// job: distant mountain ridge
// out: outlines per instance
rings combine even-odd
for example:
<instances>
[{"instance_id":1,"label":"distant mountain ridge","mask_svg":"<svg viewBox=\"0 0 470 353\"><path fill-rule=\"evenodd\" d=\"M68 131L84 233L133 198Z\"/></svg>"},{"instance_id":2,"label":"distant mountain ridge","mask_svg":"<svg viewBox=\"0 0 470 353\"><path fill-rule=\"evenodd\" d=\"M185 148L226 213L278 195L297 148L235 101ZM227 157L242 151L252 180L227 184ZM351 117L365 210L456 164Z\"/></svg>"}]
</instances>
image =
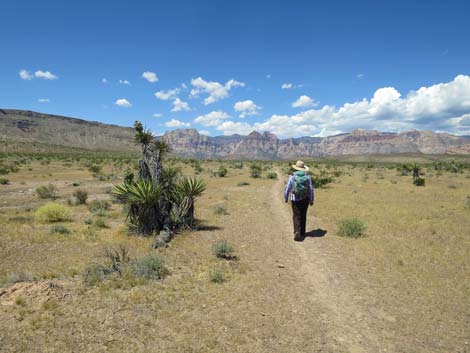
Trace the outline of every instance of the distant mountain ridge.
<instances>
[{"instance_id":1,"label":"distant mountain ridge","mask_svg":"<svg viewBox=\"0 0 470 353\"><path fill-rule=\"evenodd\" d=\"M196 129L182 129L167 132L158 138L164 140L170 145L172 152L180 156L200 158L257 159L292 159L297 158L348 155L413 153L434 154L470 154L470 136L457 136L429 131L411 131L399 133L391 133L357 129L351 132L327 137L304 137L281 139L269 132L252 132L246 136L238 135L212 137L200 134ZM21 143L42 143L93 150L135 152L140 149L134 142L134 130L130 128L79 119L20 110L0 109L0 140Z\"/></svg>"}]
</instances>

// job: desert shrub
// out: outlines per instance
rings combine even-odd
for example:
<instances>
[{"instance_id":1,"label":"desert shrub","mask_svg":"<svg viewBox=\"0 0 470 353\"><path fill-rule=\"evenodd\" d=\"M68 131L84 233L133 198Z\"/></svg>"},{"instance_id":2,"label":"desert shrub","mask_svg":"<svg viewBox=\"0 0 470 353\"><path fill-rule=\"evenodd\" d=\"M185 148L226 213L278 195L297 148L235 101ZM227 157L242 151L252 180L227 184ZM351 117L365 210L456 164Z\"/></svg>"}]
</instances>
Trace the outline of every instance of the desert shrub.
<instances>
[{"instance_id":1,"label":"desert shrub","mask_svg":"<svg viewBox=\"0 0 470 353\"><path fill-rule=\"evenodd\" d=\"M88 169L89 171L95 175L96 175L101 172L102 168L101 166L94 164L93 164L88 167Z\"/></svg>"},{"instance_id":2,"label":"desert shrub","mask_svg":"<svg viewBox=\"0 0 470 353\"><path fill-rule=\"evenodd\" d=\"M228 171L226 167L224 166L220 166L217 172L217 176L221 177L225 177L227 175Z\"/></svg>"},{"instance_id":3,"label":"desert shrub","mask_svg":"<svg viewBox=\"0 0 470 353\"><path fill-rule=\"evenodd\" d=\"M166 277L169 273L169 271L165 265L164 261L161 257L156 254L151 254L142 258L135 260L131 263L129 267L131 271L134 275L138 277L142 277L146 279L162 279Z\"/></svg>"},{"instance_id":4,"label":"desert shrub","mask_svg":"<svg viewBox=\"0 0 470 353\"><path fill-rule=\"evenodd\" d=\"M328 176L318 176L314 175L313 177L312 175L312 183L315 189L316 188L321 188L334 181L334 180L332 177Z\"/></svg>"},{"instance_id":5,"label":"desert shrub","mask_svg":"<svg viewBox=\"0 0 470 353\"><path fill-rule=\"evenodd\" d=\"M7 185L9 184L9 180L6 178L0 178L0 185Z\"/></svg>"},{"instance_id":6,"label":"desert shrub","mask_svg":"<svg viewBox=\"0 0 470 353\"><path fill-rule=\"evenodd\" d=\"M97 218L95 221L94 225L97 227L102 228L108 228L108 226L103 218Z\"/></svg>"},{"instance_id":7,"label":"desert shrub","mask_svg":"<svg viewBox=\"0 0 470 353\"><path fill-rule=\"evenodd\" d=\"M56 222L67 221L71 219L70 209L64 205L54 202L50 202L38 208L35 213L35 217L37 221L44 223L51 223Z\"/></svg>"},{"instance_id":8,"label":"desert shrub","mask_svg":"<svg viewBox=\"0 0 470 353\"><path fill-rule=\"evenodd\" d=\"M109 267L112 271L117 273L122 274L124 267L130 262L129 249L125 246L122 245L116 248L112 247L108 247L104 249L102 254L110 263Z\"/></svg>"},{"instance_id":9,"label":"desert shrub","mask_svg":"<svg viewBox=\"0 0 470 353\"><path fill-rule=\"evenodd\" d=\"M123 182L127 184L131 184L134 180L134 174L131 168L126 168L123 175Z\"/></svg>"},{"instance_id":10,"label":"desert shrub","mask_svg":"<svg viewBox=\"0 0 470 353\"><path fill-rule=\"evenodd\" d=\"M88 195L87 191L80 189L75 191L74 191L73 195L76 199L78 204L82 205L87 203L86 202L88 197Z\"/></svg>"},{"instance_id":11,"label":"desert shrub","mask_svg":"<svg viewBox=\"0 0 470 353\"><path fill-rule=\"evenodd\" d=\"M113 272L109 267L102 265L94 265L89 267L85 270L85 271L83 275L84 283L89 286L93 286L105 280L108 276L112 274Z\"/></svg>"},{"instance_id":12,"label":"desert shrub","mask_svg":"<svg viewBox=\"0 0 470 353\"><path fill-rule=\"evenodd\" d=\"M420 177L419 177L415 179L414 178L413 184L417 186L425 186L425 179Z\"/></svg>"},{"instance_id":13,"label":"desert shrub","mask_svg":"<svg viewBox=\"0 0 470 353\"><path fill-rule=\"evenodd\" d=\"M250 185L248 182L244 181L240 182L236 185L239 186L245 186Z\"/></svg>"},{"instance_id":14,"label":"desert shrub","mask_svg":"<svg viewBox=\"0 0 470 353\"><path fill-rule=\"evenodd\" d=\"M6 282L7 284L11 284L23 282L31 282L39 279L40 278L36 275L30 272L17 272L11 274L7 277Z\"/></svg>"},{"instance_id":15,"label":"desert shrub","mask_svg":"<svg viewBox=\"0 0 470 353\"><path fill-rule=\"evenodd\" d=\"M70 232L70 230L65 226L60 224L56 224L51 227L50 232L54 234L54 233L63 234L69 234Z\"/></svg>"},{"instance_id":16,"label":"desert shrub","mask_svg":"<svg viewBox=\"0 0 470 353\"><path fill-rule=\"evenodd\" d=\"M262 169L260 165L256 164L252 164L250 167L250 176L253 178L260 178L261 176Z\"/></svg>"},{"instance_id":17,"label":"desert shrub","mask_svg":"<svg viewBox=\"0 0 470 353\"><path fill-rule=\"evenodd\" d=\"M243 163L239 162L236 162L232 164L233 168L236 169L243 169Z\"/></svg>"},{"instance_id":18,"label":"desert shrub","mask_svg":"<svg viewBox=\"0 0 470 353\"><path fill-rule=\"evenodd\" d=\"M225 205L223 204L217 204L214 208L214 214L221 215L227 215L228 213L228 212Z\"/></svg>"},{"instance_id":19,"label":"desert shrub","mask_svg":"<svg viewBox=\"0 0 470 353\"><path fill-rule=\"evenodd\" d=\"M276 172L269 172L266 174L266 178L268 179L272 179L277 180L278 178L278 176Z\"/></svg>"},{"instance_id":20,"label":"desert shrub","mask_svg":"<svg viewBox=\"0 0 470 353\"><path fill-rule=\"evenodd\" d=\"M232 245L225 240L221 240L214 244L212 248L214 255L219 258L228 259L233 259L237 256L234 255L234 249Z\"/></svg>"},{"instance_id":21,"label":"desert shrub","mask_svg":"<svg viewBox=\"0 0 470 353\"><path fill-rule=\"evenodd\" d=\"M77 187L81 185L80 182L73 182L72 186Z\"/></svg>"},{"instance_id":22,"label":"desert shrub","mask_svg":"<svg viewBox=\"0 0 470 353\"><path fill-rule=\"evenodd\" d=\"M36 188L36 192L39 198L44 199L50 199L55 198L56 194L56 188L54 185L50 184L46 185L43 185Z\"/></svg>"},{"instance_id":23,"label":"desert shrub","mask_svg":"<svg viewBox=\"0 0 470 353\"><path fill-rule=\"evenodd\" d=\"M360 220L356 218L348 218L350 219L345 219L340 222L338 226L338 235L347 237L356 238L360 237L360 236L364 235L366 229L366 225Z\"/></svg>"},{"instance_id":24,"label":"desert shrub","mask_svg":"<svg viewBox=\"0 0 470 353\"><path fill-rule=\"evenodd\" d=\"M93 220L90 218L87 219L83 222L87 225L89 225L93 224Z\"/></svg>"},{"instance_id":25,"label":"desert shrub","mask_svg":"<svg viewBox=\"0 0 470 353\"><path fill-rule=\"evenodd\" d=\"M9 169L3 166L0 166L0 175L5 175L9 173L10 171Z\"/></svg>"},{"instance_id":26,"label":"desert shrub","mask_svg":"<svg viewBox=\"0 0 470 353\"><path fill-rule=\"evenodd\" d=\"M223 272L219 270L214 270L209 272L209 277L211 282L219 284L224 282L226 281L225 276Z\"/></svg>"},{"instance_id":27,"label":"desert shrub","mask_svg":"<svg viewBox=\"0 0 470 353\"><path fill-rule=\"evenodd\" d=\"M108 211L111 207L111 205L109 201L105 200L94 200L89 203L88 207L90 211L90 212L95 213Z\"/></svg>"}]
</instances>

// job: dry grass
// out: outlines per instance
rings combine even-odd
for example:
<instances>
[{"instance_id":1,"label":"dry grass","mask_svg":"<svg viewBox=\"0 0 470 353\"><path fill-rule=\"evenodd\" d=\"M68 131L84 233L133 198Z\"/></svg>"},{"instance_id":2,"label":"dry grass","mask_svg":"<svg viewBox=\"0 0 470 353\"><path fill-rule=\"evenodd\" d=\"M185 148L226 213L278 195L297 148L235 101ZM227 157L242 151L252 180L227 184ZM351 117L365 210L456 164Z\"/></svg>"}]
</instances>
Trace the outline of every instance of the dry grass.
<instances>
[{"instance_id":1,"label":"dry grass","mask_svg":"<svg viewBox=\"0 0 470 353\"><path fill-rule=\"evenodd\" d=\"M393 169L363 170L346 165L339 168L345 173L326 188L316 190L316 204L309 212L309 230L321 228L327 231L324 237L308 237L301 243L292 242L289 206L283 204L280 196L284 176L279 169L280 181L249 178L249 163L242 169L229 168L226 178L211 177L213 171L219 168L218 162L202 162L202 176L208 183L208 189L196 204L197 216L204 222L201 231L177 235L168 248L151 251L152 239L128 236L120 204L114 204L105 219L108 229L94 226L97 217L84 205L72 207L73 221L67 223L70 234L51 233L49 225L34 221L34 210L45 202L34 195L36 186L50 182L58 188L58 202L64 202L78 188L88 191L89 200L110 198L105 190L118 181L97 181L86 168L76 162L64 169L63 161L53 161L50 166L34 162L9 175L10 185L0 185L0 281L6 285L0 292L0 341L4 351L52 350L56 351L275 352L349 351L428 352L464 352L469 336L470 211L464 206L470 189L470 179L461 174L426 175L426 187L416 188L410 178L401 176ZM87 267L105 261L100 255L104 247L122 245L129 247L131 258L138 258L153 252L163 256L171 274L162 281L137 281L131 277L109 279L90 287L84 285L81 274ZM336 237L336 226L343 218L360 218L367 226L366 236L356 239ZM226 240L236 248L237 259L228 261L216 258L211 249L219 240ZM18 273L31 273L32 282L7 284L9 278ZM214 208L222 202L230 212L224 216L214 214ZM224 282L216 284L211 282L211 273L224 273ZM193 174L195 170L186 163L181 165L185 174ZM105 173L121 173L108 163L104 168ZM236 186L248 180L250 185Z\"/></svg>"}]
</instances>

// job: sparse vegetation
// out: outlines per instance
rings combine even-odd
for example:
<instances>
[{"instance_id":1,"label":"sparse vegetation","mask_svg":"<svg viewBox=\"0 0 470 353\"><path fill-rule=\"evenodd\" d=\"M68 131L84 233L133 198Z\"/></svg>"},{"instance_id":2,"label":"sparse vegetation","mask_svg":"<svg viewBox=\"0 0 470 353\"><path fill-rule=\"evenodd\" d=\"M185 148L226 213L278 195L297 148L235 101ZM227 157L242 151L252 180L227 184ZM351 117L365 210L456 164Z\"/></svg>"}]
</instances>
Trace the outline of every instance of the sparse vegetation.
<instances>
[{"instance_id":1,"label":"sparse vegetation","mask_svg":"<svg viewBox=\"0 0 470 353\"><path fill-rule=\"evenodd\" d=\"M261 177L262 169L260 165L258 164L252 164L250 167L250 176L253 178L259 178Z\"/></svg>"},{"instance_id":2,"label":"sparse vegetation","mask_svg":"<svg viewBox=\"0 0 470 353\"><path fill-rule=\"evenodd\" d=\"M50 232L54 234L54 233L63 234L69 234L70 232L70 231L66 226L59 224L57 224L52 226Z\"/></svg>"},{"instance_id":3,"label":"sparse vegetation","mask_svg":"<svg viewBox=\"0 0 470 353\"><path fill-rule=\"evenodd\" d=\"M169 273L164 261L159 255L154 254L150 254L132 262L130 265L130 268L133 274L138 277L142 277L146 279L162 279L166 277Z\"/></svg>"},{"instance_id":4,"label":"sparse vegetation","mask_svg":"<svg viewBox=\"0 0 470 353\"><path fill-rule=\"evenodd\" d=\"M217 176L221 177L225 177L227 175L228 171L226 167L222 165L222 167L221 165L217 171Z\"/></svg>"},{"instance_id":5,"label":"sparse vegetation","mask_svg":"<svg viewBox=\"0 0 470 353\"><path fill-rule=\"evenodd\" d=\"M420 177L417 178L413 181L414 185L419 186L425 186L425 179Z\"/></svg>"},{"instance_id":6,"label":"sparse vegetation","mask_svg":"<svg viewBox=\"0 0 470 353\"><path fill-rule=\"evenodd\" d=\"M217 204L214 208L214 214L219 215L228 215L228 212L226 207L225 204L221 203L219 204Z\"/></svg>"},{"instance_id":7,"label":"sparse vegetation","mask_svg":"<svg viewBox=\"0 0 470 353\"><path fill-rule=\"evenodd\" d=\"M109 201L105 200L94 200L89 203L88 208L90 211L90 212L94 213L105 212L111 209L111 205Z\"/></svg>"},{"instance_id":8,"label":"sparse vegetation","mask_svg":"<svg viewBox=\"0 0 470 353\"><path fill-rule=\"evenodd\" d=\"M266 174L266 178L269 179L277 180L278 178L278 176L276 172L269 172Z\"/></svg>"},{"instance_id":9,"label":"sparse vegetation","mask_svg":"<svg viewBox=\"0 0 470 353\"><path fill-rule=\"evenodd\" d=\"M36 192L39 198L44 199L51 199L55 198L56 194L56 188L53 184L49 184L47 185L43 185L36 188Z\"/></svg>"},{"instance_id":10,"label":"sparse vegetation","mask_svg":"<svg viewBox=\"0 0 470 353\"><path fill-rule=\"evenodd\" d=\"M226 281L225 276L223 272L219 270L213 270L209 272L209 277L211 282L214 283L220 284Z\"/></svg>"},{"instance_id":11,"label":"sparse vegetation","mask_svg":"<svg viewBox=\"0 0 470 353\"><path fill-rule=\"evenodd\" d=\"M341 236L347 237L356 238L360 237L364 235L366 230L366 225L362 221L357 218L348 218L340 222L338 226L338 230L337 234Z\"/></svg>"},{"instance_id":12,"label":"sparse vegetation","mask_svg":"<svg viewBox=\"0 0 470 353\"><path fill-rule=\"evenodd\" d=\"M71 220L71 213L69 208L64 205L54 202L50 202L38 208L35 214L36 220L43 223L49 223L67 221Z\"/></svg>"},{"instance_id":13,"label":"sparse vegetation","mask_svg":"<svg viewBox=\"0 0 470 353\"><path fill-rule=\"evenodd\" d=\"M236 258L236 257L234 253L234 249L232 245L225 240L221 240L214 244L212 249L215 256L219 258L226 259L228 260Z\"/></svg>"},{"instance_id":14,"label":"sparse vegetation","mask_svg":"<svg viewBox=\"0 0 470 353\"><path fill-rule=\"evenodd\" d=\"M245 181L242 181L238 183L237 186L246 186L250 185L250 183Z\"/></svg>"},{"instance_id":15,"label":"sparse vegetation","mask_svg":"<svg viewBox=\"0 0 470 353\"><path fill-rule=\"evenodd\" d=\"M74 191L73 195L76 199L77 200L77 204L81 205L86 204L88 198L88 194L87 191L80 189L75 191Z\"/></svg>"},{"instance_id":16,"label":"sparse vegetation","mask_svg":"<svg viewBox=\"0 0 470 353\"><path fill-rule=\"evenodd\" d=\"M6 178L0 177L0 185L7 185L9 184L9 180Z\"/></svg>"}]
</instances>

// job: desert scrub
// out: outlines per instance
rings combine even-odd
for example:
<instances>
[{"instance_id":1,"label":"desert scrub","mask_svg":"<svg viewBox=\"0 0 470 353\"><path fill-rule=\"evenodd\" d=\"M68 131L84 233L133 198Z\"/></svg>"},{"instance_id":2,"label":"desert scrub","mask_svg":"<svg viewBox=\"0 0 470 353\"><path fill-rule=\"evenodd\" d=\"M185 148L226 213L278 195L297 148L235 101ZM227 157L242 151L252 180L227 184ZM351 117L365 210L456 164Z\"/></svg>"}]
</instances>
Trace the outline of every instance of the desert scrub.
<instances>
[{"instance_id":1,"label":"desert scrub","mask_svg":"<svg viewBox=\"0 0 470 353\"><path fill-rule=\"evenodd\" d=\"M50 202L40 207L36 210L35 215L36 220L42 223L51 223L56 222L67 221L71 219L71 213L69 208L64 205L54 202Z\"/></svg>"},{"instance_id":2,"label":"desert scrub","mask_svg":"<svg viewBox=\"0 0 470 353\"><path fill-rule=\"evenodd\" d=\"M99 219L96 219L94 225L99 228L108 228L108 226L105 221L105 220L101 218L97 218Z\"/></svg>"},{"instance_id":3,"label":"desert scrub","mask_svg":"<svg viewBox=\"0 0 470 353\"><path fill-rule=\"evenodd\" d=\"M225 240L220 240L222 241L219 241L213 245L212 250L215 256L219 258L231 260L229 259L235 259L236 257L233 246Z\"/></svg>"},{"instance_id":4,"label":"desert scrub","mask_svg":"<svg viewBox=\"0 0 470 353\"><path fill-rule=\"evenodd\" d=\"M39 278L38 276L30 272L16 272L18 273L13 273L8 276L5 284L11 284L23 282L30 282L38 280Z\"/></svg>"},{"instance_id":5,"label":"desert scrub","mask_svg":"<svg viewBox=\"0 0 470 353\"><path fill-rule=\"evenodd\" d=\"M141 277L147 279L162 279L166 277L169 273L169 271L166 267L164 261L161 257L156 254L151 254L131 262L129 268L133 274L137 277Z\"/></svg>"},{"instance_id":6,"label":"desert scrub","mask_svg":"<svg viewBox=\"0 0 470 353\"><path fill-rule=\"evenodd\" d=\"M57 225L53 225L50 230L50 233L55 234L55 233L60 234L70 234L70 230L65 226L60 224L55 224Z\"/></svg>"},{"instance_id":7,"label":"desert scrub","mask_svg":"<svg viewBox=\"0 0 470 353\"><path fill-rule=\"evenodd\" d=\"M278 179L278 176L276 172L268 172L266 176L267 179L271 179L276 180Z\"/></svg>"},{"instance_id":8,"label":"desert scrub","mask_svg":"<svg viewBox=\"0 0 470 353\"><path fill-rule=\"evenodd\" d=\"M245 181L241 181L243 182L240 182L236 185L239 186L247 186L251 184Z\"/></svg>"},{"instance_id":9,"label":"desert scrub","mask_svg":"<svg viewBox=\"0 0 470 353\"><path fill-rule=\"evenodd\" d=\"M4 177L0 178L0 185L7 185L9 184L9 180L6 178L2 178Z\"/></svg>"},{"instance_id":10,"label":"desert scrub","mask_svg":"<svg viewBox=\"0 0 470 353\"><path fill-rule=\"evenodd\" d=\"M362 221L356 218L350 218L341 221L338 226L338 235L347 237L356 238L357 238L365 234L366 226Z\"/></svg>"},{"instance_id":11,"label":"desert scrub","mask_svg":"<svg viewBox=\"0 0 470 353\"><path fill-rule=\"evenodd\" d=\"M425 179L420 177L417 178L413 180L413 184L417 186L425 186Z\"/></svg>"},{"instance_id":12,"label":"desert scrub","mask_svg":"<svg viewBox=\"0 0 470 353\"><path fill-rule=\"evenodd\" d=\"M36 193L40 199L50 199L55 198L56 194L56 189L54 185L50 184L46 185L43 185L36 188Z\"/></svg>"},{"instance_id":13,"label":"desert scrub","mask_svg":"<svg viewBox=\"0 0 470 353\"><path fill-rule=\"evenodd\" d=\"M90 202L88 207L91 213L96 213L108 211L111 207L111 205L109 201L105 200L94 200Z\"/></svg>"},{"instance_id":14,"label":"desert scrub","mask_svg":"<svg viewBox=\"0 0 470 353\"><path fill-rule=\"evenodd\" d=\"M228 215L228 212L226 206L223 204L217 204L214 208L214 214L219 215Z\"/></svg>"},{"instance_id":15,"label":"desert scrub","mask_svg":"<svg viewBox=\"0 0 470 353\"><path fill-rule=\"evenodd\" d=\"M219 284L225 282L226 280L225 276L223 272L219 270L214 270L209 272L209 277L211 282Z\"/></svg>"},{"instance_id":16,"label":"desert scrub","mask_svg":"<svg viewBox=\"0 0 470 353\"><path fill-rule=\"evenodd\" d=\"M250 176L253 178L259 178L261 177L262 169L260 165L256 164L252 164L250 167Z\"/></svg>"},{"instance_id":17,"label":"desert scrub","mask_svg":"<svg viewBox=\"0 0 470 353\"><path fill-rule=\"evenodd\" d=\"M77 201L77 204L81 205L86 204L88 196L88 192L82 189L80 189L73 192L73 195Z\"/></svg>"},{"instance_id":18,"label":"desert scrub","mask_svg":"<svg viewBox=\"0 0 470 353\"><path fill-rule=\"evenodd\" d=\"M217 174L217 176L221 177L225 177L227 175L228 171L226 167L222 166L220 166L216 174Z\"/></svg>"}]
</instances>

